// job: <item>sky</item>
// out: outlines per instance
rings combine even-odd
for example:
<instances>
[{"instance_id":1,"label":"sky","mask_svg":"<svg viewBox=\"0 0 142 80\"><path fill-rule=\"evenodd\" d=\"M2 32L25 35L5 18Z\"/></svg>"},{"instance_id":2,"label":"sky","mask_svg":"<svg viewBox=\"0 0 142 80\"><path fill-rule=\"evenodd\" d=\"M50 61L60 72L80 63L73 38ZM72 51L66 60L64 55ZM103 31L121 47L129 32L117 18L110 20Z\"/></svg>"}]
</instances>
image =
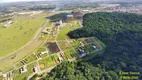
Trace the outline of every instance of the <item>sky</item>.
<instances>
[{"instance_id":1,"label":"sky","mask_svg":"<svg viewBox=\"0 0 142 80\"><path fill-rule=\"evenodd\" d=\"M18 1L18 2L22 2L22 1L55 1L55 0L0 0L0 3L3 3L3 2L17 2ZM128 1L129 3L130 1L135 2L135 1L142 1L142 0L89 0L89 1L126 1L126 2ZM67 0L67 1L72 1L72 0ZM57 0L57 1L60 1L60 0ZM64 1L66 1L64 0ZM84 0L84 1L86 1ZM62 0L61 0L62 1Z\"/></svg>"},{"instance_id":2,"label":"sky","mask_svg":"<svg viewBox=\"0 0 142 80\"><path fill-rule=\"evenodd\" d=\"M19 1L17 2L28 1L42 1L40 0L0 0L0 3L7 2L16 2Z\"/></svg>"}]
</instances>

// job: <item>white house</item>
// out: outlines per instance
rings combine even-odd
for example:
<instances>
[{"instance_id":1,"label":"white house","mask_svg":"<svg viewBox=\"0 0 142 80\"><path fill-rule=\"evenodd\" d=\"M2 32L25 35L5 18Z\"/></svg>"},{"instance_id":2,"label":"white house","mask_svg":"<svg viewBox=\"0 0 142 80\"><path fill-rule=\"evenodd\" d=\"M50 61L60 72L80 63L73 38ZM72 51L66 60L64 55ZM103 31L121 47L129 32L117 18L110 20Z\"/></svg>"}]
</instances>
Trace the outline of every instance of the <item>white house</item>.
<instances>
[{"instance_id":1,"label":"white house","mask_svg":"<svg viewBox=\"0 0 142 80\"><path fill-rule=\"evenodd\" d=\"M73 18L73 14L69 14L68 13L67 18Z\"/></svg>"},{"instance_id":2,"label":"white house","mask_svg":"<svg viewBox=\"0 0 142 80\"><path fill-rule=\"evenodd\" d=\"M25 64L24 66L20 68L20 73L28 72L27 71Z\"/></svg>"},{"instance_id":3,"label":"white house","mask_svg":"<svg viewBox=\"0 0 142 80\"><path fill-rule=\"evenodd\" d=\"M36 74L39 70L39 69L37 66L33 68L33 70Z\"/></svg>"}]
</instances>

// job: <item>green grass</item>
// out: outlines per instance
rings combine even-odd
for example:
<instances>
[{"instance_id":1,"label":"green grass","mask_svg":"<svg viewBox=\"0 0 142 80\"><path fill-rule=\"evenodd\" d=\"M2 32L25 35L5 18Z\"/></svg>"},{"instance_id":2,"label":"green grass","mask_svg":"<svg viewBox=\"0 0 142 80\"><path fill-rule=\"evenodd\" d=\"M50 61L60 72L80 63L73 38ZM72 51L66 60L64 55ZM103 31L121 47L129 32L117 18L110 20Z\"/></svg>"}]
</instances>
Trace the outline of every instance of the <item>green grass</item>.
<instances>
[{"instance_id":1,"label":"green grass","mask_svg":"<svg viewBox=\"0 0 142 80\"><path fill-rule=\"evenodd\" d=\"M0 24L0 29L1 29L5 28L2 26L5 24L1 23Z\"/></svg>"},{"instance_id":2,"label":"green grass","mask_svg":"<svg viewBox=\"0 0 142 80\"><path fill-rule=\"evenodd\" d=\"M48 40L55 40L56 38L56 36L54 36L50 35Z\"/></svg>"},{"instance_id":3,"label":"green grass","mask_svg":"<svg viewBox=\"0 0 142 80\"><path fill-rule=\"evenodd\" d=\"M4 56L16 50L25 44L32 39L36 32L41 26L42 22L43 24L44 18L40 16L38 17L33 17L35 18L29 17L21 17L15 18L16 22L8 27L9 28L1 29L0 30L0 54L1 52L0 56Z\"/></svg>"},{"instance_id":4,"label":"green grass","mask_svg":"<svg viewBox=\"0 0 142 80\"><path fill-rule=\"evenodd\" d=\"M5 70L4 69L4 73L7 72L8 72L14 69L14 66L11 66Z\"/></svg>"},{"instance_id":5,"label":"green grass","mask_svg":"<svg viewBox=\"0 0 142 80\"><path fill-rule=\"evenodd\" d=\"M32 70L34 66L37 66L37 63L35 62L27 66L27 70L29 71L26 72L21 74L19 71L19 69L14 71L14 80L25 80L25 78L26 78L33 73L33 70Z\"/></svg>"},{"instance_id":6,"label":"green grass","mask_svg":"<svg viewBox=\"0 0 142 80\"><path fill-rule=\"evenodd\" d=\"M27 64L38 59L36 57L34 54L31 54L30 56L24 59L24 60L26 63L24 64ZM17 63L16 66L16 67L20 67L24 65L21 63L21 61Z\"/></svg>"},{"instance_id":7,"label":"green grass","mask_svg":"<svg viewBox=\"0 0 142 80\"><path fill-rule=\"evenodd\" d=\"M73 57L77 57L77 56L74 50L72 49L65 51L65 54L68 59L72 59Z\"/></svg>"},{"instance_id":8,"label":"green grass","mask_svg":"<svg viewBox=\"0 0 142 80\"><path fill-rule=\"evenodd\" d=\"M59 64L58 56L57 55L53 55L53 58L57 65L58 62Z\"/></svg>"},{"instance_id":9,"label":"green grass","mask_svg":"<svg viewBox=\"0 0 142 80\"><path fill-rule=\"evenodd\" d=\"M57 40L65 40L66 38L69 39L69 36L68 38L67 33L78 28L79 28L78 23L80 21L74 20L73 21L66 23L67 24L59 29L61 30L60 33L58 35ZM71 24L72 24L72 25L71 26Z\"/></svg>"},{"instance_id":10,"label":"green grass","mask_svg":"<svg viewBox=\"0 0 142 80\"><path fill-rule=\"evenodd\" d=\"M38 54L46 50L46 48L42 47L40 48L35 52Z\"/></svg>"},{"instance_id":11,"label":"green grass","mask_svg":"<svg viewBox=\"0 0 142 80\"><path fill-rule=\"evenodd\" d=\"M29 63L33 61L37 60L36 55L33 54L31 55L25 59L27 63Z\"/></svg>"},{"instance_id":12,"label":"green grass","mask_svg":"<svg viewBox=\"0 0 142 80\"><path fill-rule=\"evenodd\" d=\"M28 71L33 72L33 68L37 66L37 62L35 62L33 63L28 65L27 68Z\"/></svg>"},{"instance_id":13,"label":"green grass","mask_svg":"<svg viewBox=\"0 0 142 80\"><path fill-rule=\"evenodd\" d=\"M78 48L80 46L80 42L77 40L76 40L71 43L74 48Z\"/></svg>"},{"instance_id":14,"label":"green grass","mask_svg":"<svg viewBox=\"0 0 142 80\"><path fill-rule=\"evenodd\" d=\"M101 48L105 48L107 46L96 37L93 38L103 47Z\"/></svg>"},{"instance_id":15,"label":"green grass","mask_svg":"<svg viewBox=\"0 0 142 80\"><path fill-rule=\"evenodd\" d=\"M52 23L50 20L47 24L47 27L51 27Z\"/></svg>"},{"instance_id":16,"label":"green grass","mask_svg":"<svg viewBox=\"0 0 142 80\"><path fill-rule=\"evenodd\" d=\"M59 41L58 43L59 45L62 50L66 50L72 48L68 42L66 41Z\"/></svg>"},{"instance_id":17,"label":"green grass","mask_svg":"<svg viewBox=\"0 0 142 80\"><path fill-rule=\"evenodd\" d=\"M20 62L19 61L16 65L16 67L20 67L24 65Z\"/></svg>"},{"instance_id":18,"label":"green grass","mask_svg":"<svg viewBox=\"0 0 142 80\"><path fill-rule=\"evenodd\" d=\"M54 62L51 57L46 57L48 58L41 59L39 62L39 64L44 64L44 69L48 68L54 65Z\"/></svg>"},{"instance_id":19,"label":"green grass","mask_svg":"<svg viewBox=\"0 0 142 80\"><path fill-rule=\"evenodd\" d=\"M57 40L65 40L66 38L67 36L68 38L67 33L72 30L67 26L64 30L60 31L60 33L58 35Z\"/></svg>"},{"instance_id":20,"label":"green grass","mask_svg":"<svg viewBox=\"0 0 142 80\"><path fill-rule=\"evenodd\" d=\"M0 76L0 80L3 80L2 77L3 76Z\"/></svg>"},{"instance_id":21,"label":"green grass","mask_svg":"<svg viewBox=\"0 0 142 80\"><path fill-rule=\"evenodd\" d=\"M27 72L20 74L22 73L17 74L14 76L14 80L26 80L29 75L33 73L31 71L27 71ZM18 70L17 69L17 71L18 71Z\"/></svg>"},{"instance_id":22,"label":"green grass","mask_svg":"<svg viewBox=\"0 0 142 80\"><path fill-rule=\"evenodd\" d=\"M83 46L86 48L84 49L90 52L94 51L95 49L92 47L94 46L88 45Z\"/></svg>"}]
</instances>

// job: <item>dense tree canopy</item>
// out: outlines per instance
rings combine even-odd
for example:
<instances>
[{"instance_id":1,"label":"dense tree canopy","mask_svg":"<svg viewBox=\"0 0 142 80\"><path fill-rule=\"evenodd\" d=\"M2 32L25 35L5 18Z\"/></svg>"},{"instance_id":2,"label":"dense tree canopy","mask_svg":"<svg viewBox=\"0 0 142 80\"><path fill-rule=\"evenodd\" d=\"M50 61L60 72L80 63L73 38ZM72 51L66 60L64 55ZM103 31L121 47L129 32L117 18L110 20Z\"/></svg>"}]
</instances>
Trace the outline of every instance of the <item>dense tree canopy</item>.
<instances>
[{"instance_id":1,"label":"dense tree canopy","mask_svg":"<svg viewBox=\"0 0 142 80\"><path fill-rule=\"evenodd\" d=\"M115 80L118 80L118 77L116 73L112 71L109 71L107 72L100 68L100 67L98 68L88 64L89 63L83 62L75 62L71 63L69 62L65 62L59 65L55 68L44 78L41 79L44 80L111 80L115 78Z\"/></svg>"},{"instance_id":2,"label":"dense tree canopy","mask_svg":"<svg viewBox=\"0 0 142 80\"><path fill-rule=\"evenodd\" d=\"M99 64L105 69L108 70L113 70L117 71L121 70L126 71L138 71L142 72L142 15L133 14L129 13L119 13L115 12L111 13L103 12L96 12L98 13L93 13L87 14L84 16L83 23L84 27L80 29L73 31L67 34L72 38L75 38L95 36L101 40L106 46L106 48L103 54L98 55L92 59L87 61L90 62L94 65Z\"/></svg>"}]
</instances>

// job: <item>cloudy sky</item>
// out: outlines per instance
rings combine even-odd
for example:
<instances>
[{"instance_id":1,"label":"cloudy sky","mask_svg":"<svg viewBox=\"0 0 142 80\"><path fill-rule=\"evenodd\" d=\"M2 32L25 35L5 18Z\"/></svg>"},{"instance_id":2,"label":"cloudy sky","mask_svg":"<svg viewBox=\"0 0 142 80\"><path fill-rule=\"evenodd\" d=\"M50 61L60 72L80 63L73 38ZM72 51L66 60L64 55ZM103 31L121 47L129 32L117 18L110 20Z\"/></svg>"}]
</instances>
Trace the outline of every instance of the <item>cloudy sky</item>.
<instances>
[{"instance_id":1,"label":"cloudy sky","mask_svg":"<svg viewBox=\"0 0 142 80\"><path fill-rule=\"evenodd\" d=\"M0 0L0 3L2 3L2 2L17 2L17 1L55 1L55 0ZM135 1L142 1L142 0L87 0L87 1L125 1L126 3L127 1L129 2L132 1L132 2L135 2ZM67 1L72 1L72 0L67 0ZM60 0L57 0L57 1L60 1ZM66 0L63 0L63 1L66 1ZM83 0L84 2L85 0ZM61 1L62 1L62 0ZM80 0L81 1L81 0Z\"/></svg>"},{"instance_id":2,"label":"cloudy sky","mask_svg":"<svg viewBox=\"0 0 142 80\"><path fill-rule=\"evenodd\" d=\"M40 0L0 0L1 4L3 2L11 2L24 1L42 1Z\"/></svg>"}]
</instances>

